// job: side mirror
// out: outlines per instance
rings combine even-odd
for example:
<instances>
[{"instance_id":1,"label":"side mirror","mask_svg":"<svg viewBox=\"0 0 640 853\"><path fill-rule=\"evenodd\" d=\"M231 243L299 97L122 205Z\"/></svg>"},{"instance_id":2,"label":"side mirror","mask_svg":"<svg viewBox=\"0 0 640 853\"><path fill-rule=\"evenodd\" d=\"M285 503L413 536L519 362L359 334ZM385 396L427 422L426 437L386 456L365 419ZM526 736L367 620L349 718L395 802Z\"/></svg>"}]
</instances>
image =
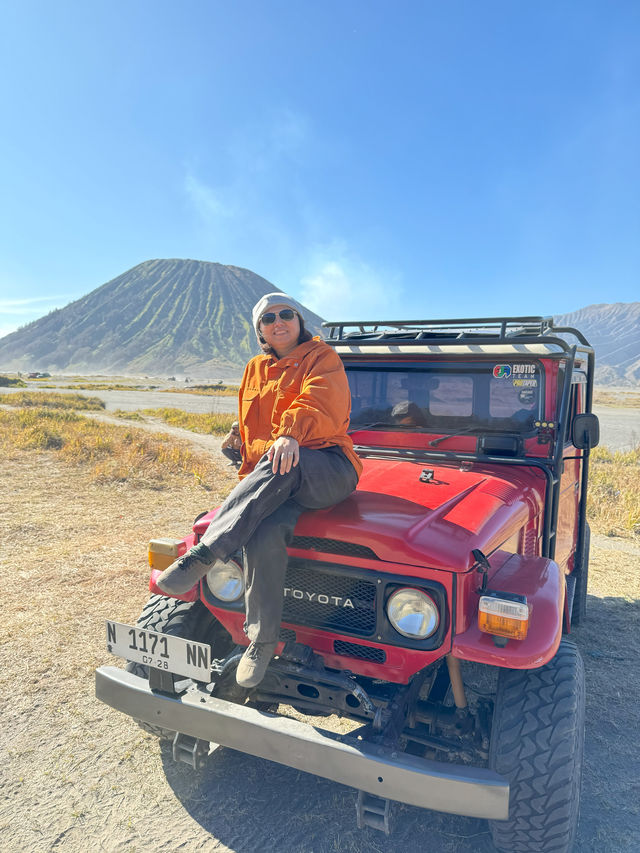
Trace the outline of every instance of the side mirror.
<instances>
[{"instance_id":1,"label":"side mirror","mask_svg":"<svg viewBox=\"0 0 640 853\"><path fill-rule=\"evenodd\" d=\"M579 449L595 448L599 443L599 421L597 416L592 413L587 413L583 414L576 414L571 425L571 439L574 446Z\"/></svg>"}]
</instances>

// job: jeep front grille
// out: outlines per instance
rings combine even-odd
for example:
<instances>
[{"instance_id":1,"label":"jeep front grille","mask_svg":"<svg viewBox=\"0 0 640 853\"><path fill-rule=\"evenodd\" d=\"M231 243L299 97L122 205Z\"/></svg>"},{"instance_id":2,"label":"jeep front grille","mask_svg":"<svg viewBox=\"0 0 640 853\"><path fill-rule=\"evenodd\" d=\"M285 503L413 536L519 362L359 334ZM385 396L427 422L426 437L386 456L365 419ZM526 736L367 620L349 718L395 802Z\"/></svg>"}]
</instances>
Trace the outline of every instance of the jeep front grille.
<instances>
[{"instance_id":1,"label":"jeep front grille","mask_svg":"<svg viewBox=\"0 0 640 853\"><path fill-rule=\"evenodd\" d=\"M324 630L348 633L368 637L376 631L376 584L350 575L316 570L309 563L290 559L286 574L283 622L320 628Z\"/></svg>"}]
</instances>

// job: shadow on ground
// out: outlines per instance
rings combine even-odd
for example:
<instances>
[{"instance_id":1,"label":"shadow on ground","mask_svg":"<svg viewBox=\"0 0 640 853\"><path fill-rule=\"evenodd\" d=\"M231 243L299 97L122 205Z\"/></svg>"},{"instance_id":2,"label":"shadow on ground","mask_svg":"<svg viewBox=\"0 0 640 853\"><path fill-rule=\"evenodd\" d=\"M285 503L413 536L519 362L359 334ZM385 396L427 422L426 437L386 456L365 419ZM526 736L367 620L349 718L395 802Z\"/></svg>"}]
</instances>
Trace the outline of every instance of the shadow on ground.
<instances>
[{"instance_id":1,"label":"shadow on ground","mask_svg":"<svg viewBox=\"0 0 640 853\"><path fill-rule=\"evenodd\" d=\"M358 830L356 824L356 794L354 789L229 749L218 748L210 757L207 767L197 775L185 765L173 764L170 744L165 744L162 753L167 780L191 817L212 835L236 853L253 853L261 849L276 850L280 853L344 851L355 853L383 850L387 853L423 853L428 838L428 849L445 853L450 851L488 853L493 850L486 821L447 815L395 804L392 813L392 833L390 838L373 829Z\"/></svg>"}]
</instances>

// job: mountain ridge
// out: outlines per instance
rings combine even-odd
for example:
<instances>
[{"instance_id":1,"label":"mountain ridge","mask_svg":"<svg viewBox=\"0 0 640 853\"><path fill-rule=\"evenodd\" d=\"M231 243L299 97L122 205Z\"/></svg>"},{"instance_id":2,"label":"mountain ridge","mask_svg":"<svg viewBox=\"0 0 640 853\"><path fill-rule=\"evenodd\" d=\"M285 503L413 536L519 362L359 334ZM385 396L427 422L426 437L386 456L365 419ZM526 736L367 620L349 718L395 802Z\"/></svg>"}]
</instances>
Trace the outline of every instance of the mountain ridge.
<instances>
[{"instance_id":1,"label":"mountain ridge","mask_svg":"<svg viewBox=\"0 0 640 853\"><path fill-rule=\"evenodd\" d=\"M249 270L237 266L185 259L155 259L141 263L61 309L55 311L0 339L0 364L4 370L33 370L114 373L188 374L194 378L217 376L224 379L238 377L248 359L260 352L251 321L251 310L263 294L279 290L272 283ZM307 328L319 335L322 318L305 308L304 315Z\"/></svg>"},{"instance_id":2,"label":"mountain ridge","mask_svg":"<svg viewBox=\"0 0 640 853\"><path fill-rule=\"evenodd\" d=\"M147 260L70 303L0 339L0 369L7 371L33 371L143 375L186 375L195 379L214 378L237 382L246 362L259 351L251 320L252 307L264 294L280 288L250 270L237 266L205 261L172 258ZM599 303L553 317L557 325L577 327L596 349L596 382L625 386L640 386L640 302L628 303ZM322 334L322 318L302 306L306 325L313 334Z\"/></svg>"},{"instance_id":3,"label":"mountain ridge","mask_svg":"<svg viewBox=\"0 0 640 853\"><path fill-rule=\"evenodd\" d=\"M595 379L600 384L610 384L624 386L633 386L640 385L640 301L632 303L601 303L588 306L567 314L559 315L554 317L555 324L572 326L580 330L594 348L596 355Z\"/></svg>"}]
</instances>

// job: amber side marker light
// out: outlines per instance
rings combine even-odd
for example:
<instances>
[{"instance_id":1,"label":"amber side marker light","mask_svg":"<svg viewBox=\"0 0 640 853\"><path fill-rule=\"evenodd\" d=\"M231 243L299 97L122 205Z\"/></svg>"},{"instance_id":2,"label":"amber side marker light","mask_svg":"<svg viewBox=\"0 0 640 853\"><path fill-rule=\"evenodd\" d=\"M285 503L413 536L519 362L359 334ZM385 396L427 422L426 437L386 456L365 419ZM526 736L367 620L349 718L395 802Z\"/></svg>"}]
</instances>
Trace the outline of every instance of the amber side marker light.
<instances>
[{"instance_id":1,"label":"amber side marker light","mask_svg":"<svg viewBox=\"0 0 640 853\"><path fill-rule=\"evenodd\" d=\"M480 597L478 612L478 626L481 631L495 636L509 639L524 640L527 635L529 620L529 608L525 596L507 593L490 592Z\"/></svg>"},{"instance_id":2,"label":"amber side marker light","mask_svg":"<svg viewBox=\"0 0 640 853\"><path fill-rule=\"evenodd\" d=\"M151 568L162 571L170 565L180 556L186 553L187 548L186 544L183 540L168 538L150 539L148 549L148 561Z\"/></svg>"}]
</instances>

